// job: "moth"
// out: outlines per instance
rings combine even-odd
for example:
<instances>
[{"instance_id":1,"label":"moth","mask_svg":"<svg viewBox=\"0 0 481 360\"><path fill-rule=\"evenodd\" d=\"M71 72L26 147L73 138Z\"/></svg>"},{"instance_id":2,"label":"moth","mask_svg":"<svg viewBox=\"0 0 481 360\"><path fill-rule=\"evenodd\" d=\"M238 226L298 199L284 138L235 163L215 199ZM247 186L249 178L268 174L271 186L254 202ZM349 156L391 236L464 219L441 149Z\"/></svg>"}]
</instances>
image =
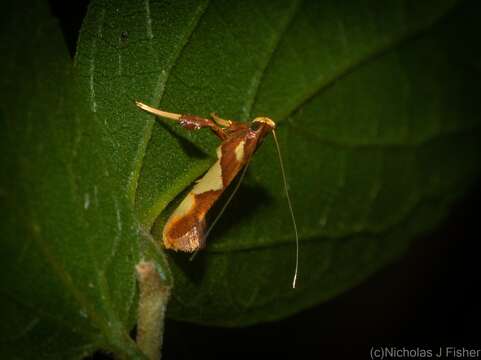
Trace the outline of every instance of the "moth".
<instances>
[{"instance_id":1,"label":"moth","mask_svg":"<svg viewBox=\"0 0 481 360\"><path fill-rule=\"evenodd\" d=\"M136 105L143 110L156 116L176 121L179 125L188 130L197 130L208 127L222 142L216 151L217 160L204 175L198 180L184 199L169 217L163 229L163 244L168 249L186 252L194 252L205 247L206 239L213 227L224 211L236 192L247 170L248 165L252 157L266 136L272 132L279 157L285 192L294 228L296 243L296 260L294 276L292 286L295 288L298 268L299 243L297 227L290 198L281 154L275 131L276 125L274 121L267 117L257 117L248 124L231 120L226 120L213 113L211 115L212 119L191 115L171 113L151 107L136 100ZM215 219L210 226L206 228L206 215L225 190L233 181L239 173L241 174L235 188Z\"/></svg>"}]
</instances>

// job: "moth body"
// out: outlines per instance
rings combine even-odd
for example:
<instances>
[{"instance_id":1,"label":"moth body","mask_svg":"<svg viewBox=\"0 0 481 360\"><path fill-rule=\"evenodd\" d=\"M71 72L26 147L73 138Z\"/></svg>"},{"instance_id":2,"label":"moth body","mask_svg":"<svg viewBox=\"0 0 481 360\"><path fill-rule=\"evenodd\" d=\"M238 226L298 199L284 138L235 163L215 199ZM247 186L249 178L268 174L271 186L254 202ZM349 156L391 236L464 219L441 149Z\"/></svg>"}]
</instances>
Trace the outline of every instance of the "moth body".
<instances>
[{"instance_id":1,"label":"moth body","mask_svg":"<svg viewBox=\"0 0 481 360\"><path fill-rule=\"evenodd\" d=\"M206 215L225 190L249 161L264 138L268 134L275 128L275 124L270 118L260 117L253 120L250 125L230 120L225 120L213 114L213 120L191 115L182 115L169 113L153 108L142 103L137 103L138 106L147 111L156 115L178 121L181 126L188 130L198 130L205 127L209 128L220 138L221 143L216 152L217 160L209 169L196 183L179 205L169 217L163 229L163 242L165 247L176 251L193 252L205 247L207 234L206 229Z\"/></svg>"}]
</instances>

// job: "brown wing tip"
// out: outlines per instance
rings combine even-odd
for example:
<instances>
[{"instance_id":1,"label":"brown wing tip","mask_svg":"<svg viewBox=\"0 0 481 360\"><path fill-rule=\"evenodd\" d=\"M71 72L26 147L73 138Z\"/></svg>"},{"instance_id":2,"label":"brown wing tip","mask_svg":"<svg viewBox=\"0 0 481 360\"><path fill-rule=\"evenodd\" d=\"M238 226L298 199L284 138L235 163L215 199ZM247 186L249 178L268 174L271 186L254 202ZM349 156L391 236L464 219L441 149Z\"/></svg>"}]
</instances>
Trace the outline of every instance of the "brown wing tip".
<instances>
[{"instance_id":1,"label":"brown wing tip","mask_svg":"<svg viewBox=\"0 0 481 360\"><path fill-rule=\"evenodd\" d=\"M165 248L170 249L175 251L190 252L194 252L201 249L205 247L206 242L204 234L204 230L205 224L200 222L197 226L192 227L189 231L178 237L171 236L169 231L164 232L163 236L163 240Z\"/></svg>"}]
</instances>

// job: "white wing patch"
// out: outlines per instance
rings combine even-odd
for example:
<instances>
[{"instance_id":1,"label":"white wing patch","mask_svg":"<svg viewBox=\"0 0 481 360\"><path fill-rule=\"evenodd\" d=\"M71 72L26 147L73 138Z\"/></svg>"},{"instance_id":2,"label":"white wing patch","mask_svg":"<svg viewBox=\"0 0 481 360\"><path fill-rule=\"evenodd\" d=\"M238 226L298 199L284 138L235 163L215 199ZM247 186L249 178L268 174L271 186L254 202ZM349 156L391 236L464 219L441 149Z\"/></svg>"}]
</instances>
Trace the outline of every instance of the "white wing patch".
<instances>
[{"instance_id":1,"label":"white wing patch","mask_svg":"<svg viewBox=\"0 0 481 360\"><path fill-rule=\"evenodd\" d=\"M173 213L170 218L169 221L170 223L170 219L174 219L182 217L187 214L191 211L195 204L195 198L190 192L183 200Z\"/></svg>"},{"instance_id":2,"label":"white wing patch","mask_svg":"<svg viewBox=\"0 0 481 360\"><path fill-rule=\"evenodd\" d=\"M215 191L223 189L223 184L221 164L220 163L222 155L221 147L217 147L217 154L218 160L214 164L207 172L197 183L193 188L191 192L196 195L197 194L201 194L208 191Z\"/></svg>"},{"instance_id":3,"label":"white wing patch","mask_svg":"<svg viewBox=\"0 0 481 360\"><path fill-rule=\"evenodd\" d=\"M238 145L237 145L235 149L235 153L237 161L241 162L243 160L244 156L244 151L245 141L243 140L241 141L240 141Z\"/></svg>"}]
</instances>

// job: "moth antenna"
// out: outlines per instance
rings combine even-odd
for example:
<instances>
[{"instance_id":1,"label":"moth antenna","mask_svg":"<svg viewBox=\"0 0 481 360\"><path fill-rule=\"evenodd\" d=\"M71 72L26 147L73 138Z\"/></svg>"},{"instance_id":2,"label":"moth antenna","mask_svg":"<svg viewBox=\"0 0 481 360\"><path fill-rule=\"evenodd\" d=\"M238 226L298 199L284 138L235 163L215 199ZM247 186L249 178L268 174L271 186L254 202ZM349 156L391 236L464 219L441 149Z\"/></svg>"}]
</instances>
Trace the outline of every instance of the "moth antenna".
<instances>
[{"instance_id":1,"label":"moth antenna","mask_svg":"<svg viewBox=\"0 0 481 360\"><path fill-rule=\"evenodd\" d=\"M181 115L179 114L172 113L163 111L152 107L145 104L139 101L135 101L136 105L137 106L143 110L150 113L160 117L166 118L178 121L181 117Z\"/></svg>"},{"instance_id":2,"label":"moth antenna","mask_svg":"<svg viewBox=\"0 0 481 360\"><path fill-rule=\"evenodd\" d=\"M295 234L296 244L296 252L295 267L292 285L292 288L295 288L297 279L299 262L299 239L297 227L293 209L289 193L287 184L287 180L282 157L278 140L274 128L272 132L278 155L281 170L283 181L284 188L288 204L289 209L291 216Z\"/></svg>"},{"instance_id":3,"label":"moth antenna","mask_svg":"<svg viewBox=\"0 0 481 360\"><path fill-rule=\"evenodd\" d=\"M197 249L197 251L196 249L190 257L189 256L189 261L193 261L199 251L199 249Z\"/></svg>"},{"instance_id":4,"label":"moth antenna","mask_svg":"<svg viewBox=\"0 0 481 360\"><path fill-rule=\"evenodd\" d=\"M205 234L204 239L206 239L212 230L214 226L223 214L229 204L238 190L247 171L248 166L250 162L250 157L249 159L245 165L234 189L226 201L214 220L213 221ZM195 254L191 257L193 258Z\"/></svg>"}]
</instances>

